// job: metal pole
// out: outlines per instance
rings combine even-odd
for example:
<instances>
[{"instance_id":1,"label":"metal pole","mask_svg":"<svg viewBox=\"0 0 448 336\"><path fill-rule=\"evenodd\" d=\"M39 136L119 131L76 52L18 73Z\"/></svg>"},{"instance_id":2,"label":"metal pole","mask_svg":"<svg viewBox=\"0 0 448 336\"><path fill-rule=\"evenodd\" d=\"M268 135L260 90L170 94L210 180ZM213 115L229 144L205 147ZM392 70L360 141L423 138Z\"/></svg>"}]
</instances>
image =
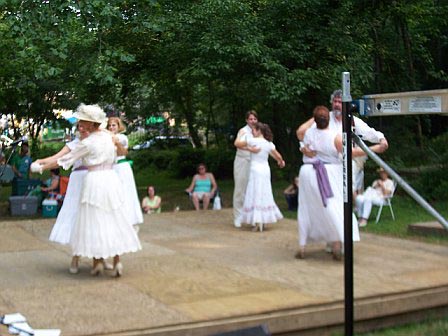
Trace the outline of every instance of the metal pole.
<instances>
[{"instance_id":1,"label":"metal pole","mask_svg":"<svg viewBox=\"0 0 448 336\"><path fill-rule=\"evenodd\" d=\"M448 230L448 222L429 204L408 184L388 165L362 141L358 135L353 134L354 140L368 155L370 157L381 167L384 168L389 175L393 179L418 203L428 212L433 216Z\"/></svg>"},{"instance_id":2,"label":"metal pole","mask_svg":"<svg viewBox=\"0 0 448 336\"><path fill-rule=\"evenodd\" d=\"M352 118L350 106L351 99L350 90L350 72L343 72L342 77L342 82L343 94L342 98L343 132L343 175L344 209L344 271L345 305L345 336L353 336L353 300L353 230L352 207L353 200L352 187Z\"/></svg>"},{"instance_id":3,"label":"metal pole","mask_svg":"<svg viewBox=\"0 0 448 336\"><path fill-rule=\"evenodd\" d=\"M7 165L10 161L10 160L16 149L18 145L18 143L13 145L12 144L12 149L10 153L8 158L6 160L4 164L1 172L0 173L0 179L3 175ZM2 148L3 150L3 145Z\"/></svg>"}]
</instances>

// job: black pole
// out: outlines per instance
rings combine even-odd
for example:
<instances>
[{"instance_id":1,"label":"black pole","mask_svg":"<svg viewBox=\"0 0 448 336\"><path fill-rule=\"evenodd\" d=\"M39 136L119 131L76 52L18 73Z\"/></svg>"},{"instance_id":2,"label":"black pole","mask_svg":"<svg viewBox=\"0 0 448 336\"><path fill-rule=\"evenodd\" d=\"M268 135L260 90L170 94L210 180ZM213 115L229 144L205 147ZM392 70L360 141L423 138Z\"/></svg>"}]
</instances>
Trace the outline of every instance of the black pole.
<instances>
[{"instance_id":1,"label":"black pole","mask_svg":"<svg viewBox=\"0 0 448 336\"><path fill-rule=\"evenodd\" d=\"M0 180L3 175L7 165L9 163L12 156L16 150L17 147L19 143L16 143L12 145L12 149L7 159L6 160L3 165L2 170L0 173ZM3 146L2 146L0 151L3 151Z\"/></svg>"},{"instance_id":2,"label":"black pole","mask_svg":"<svg viewBox=\"0 0 448 336\"><path fill-rule=\"evenodd\" d=\"M345 293L345 336L353 336L353 305L353 231L352 206L353 202L352 185L352 128L352 118L350 106L351 99L350 90L350 73L345 71L342 75L342 86L343 90L342 103L343 129L343 159L344 207L344 271Z\"/></svg>"}]
</instances>

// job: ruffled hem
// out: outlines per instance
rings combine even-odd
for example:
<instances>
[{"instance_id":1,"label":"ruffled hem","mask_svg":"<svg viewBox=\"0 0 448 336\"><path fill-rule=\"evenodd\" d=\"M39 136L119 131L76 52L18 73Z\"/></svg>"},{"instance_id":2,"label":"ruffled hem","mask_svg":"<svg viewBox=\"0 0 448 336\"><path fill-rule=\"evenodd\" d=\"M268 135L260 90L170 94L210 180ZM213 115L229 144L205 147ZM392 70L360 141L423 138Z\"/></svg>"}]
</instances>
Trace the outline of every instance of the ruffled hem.
<instances>
[{"instance_id":1,"label":"ruffled hem","mask_svg":"<svg viewBox=\"0 0 448 336\"><path fill-rule=\"evenodd\" d=\"M254 225L258 223L267 224L278 222L276 221L283 219L283 215L281 213L279 209L275 204L270 206L254 206L250 208L244 208L240 219L242 223Z\"/></svg>"},{"instance_id":2,"label":"ruffled hem","mask_svg":"<svg viewBox=\"0 0 448 336\"><path fill-rule=\"evenodd\" d=\"M81 204L78 218L71 237L70 242L73 254L98 258L105 258L130 252L135 252L141 249L141 245L138 237L132 225L129 223L125 213L125 209L119 209L114 212L105 211L101 209L84 204Z\"/></svg>"},{"instance_id":3,"label":"ruffled hem","mask_svg":"<svg viewBox=\"0 0 448 336\"><path fill-rule=\"evenodd\" d=\"M118 255L122 255L128 253L133 253L137 252L142 249L140 248L142 247L138 248L118 250L112 253L96 253L81 251L77 251L73 250L72 255L77 256L91 258L99 259L103 258L105 259L114 257Z\"/></svg>"}]
</instances>

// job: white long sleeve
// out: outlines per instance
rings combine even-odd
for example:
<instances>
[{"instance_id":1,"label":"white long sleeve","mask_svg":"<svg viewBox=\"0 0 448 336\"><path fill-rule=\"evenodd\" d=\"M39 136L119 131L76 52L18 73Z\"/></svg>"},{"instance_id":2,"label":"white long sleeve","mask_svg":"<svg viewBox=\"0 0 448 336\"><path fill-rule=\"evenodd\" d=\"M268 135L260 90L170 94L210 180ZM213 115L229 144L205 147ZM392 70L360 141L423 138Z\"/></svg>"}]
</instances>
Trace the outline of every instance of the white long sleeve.
<instances>
[{"instance_id":1,"label":"white long sleeve","mask_svg":"<svg viewBox=\"0 0 448 336\"><path fill-rule=\"evenodd\" d=\"M88 147L81 141L76 144L76 145L71 151L57 160L58 165L62 167L62 168L66 170L70 168L72 166L79 160L80 160L84 157L89 153Z\"/></svg>"},{"instance_id":2,"label":"white long sleeve","mask_svg":"<svg viewBox=\"0 0 448 336\"><path fill-rule=\"evenodd\" d=\"M371 142L372 143L379 143L381 139L385 139L385 137L383 133L375 130L375 129L369 126L362 120L357 117L353 117L354 121L355 129L355 134L356 134L361 137L362 140Z\"/></svg>"}]
</instances>

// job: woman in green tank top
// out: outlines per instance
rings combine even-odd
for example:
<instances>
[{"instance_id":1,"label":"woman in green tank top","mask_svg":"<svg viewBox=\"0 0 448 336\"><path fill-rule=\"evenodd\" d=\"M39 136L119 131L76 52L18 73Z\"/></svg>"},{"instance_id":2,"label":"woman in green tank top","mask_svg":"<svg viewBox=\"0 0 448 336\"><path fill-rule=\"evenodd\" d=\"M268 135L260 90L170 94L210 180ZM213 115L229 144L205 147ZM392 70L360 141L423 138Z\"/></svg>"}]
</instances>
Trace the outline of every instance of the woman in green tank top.
<instances>
[{"instance_id":1,"label":"woman in green tank top","mask_svg":"<svg viewBox=\"0 0 448 336\"><path fill-rule=\"evenodd\" d=\"M189 187L185 191L191 195L194 206L196 210L200 210L200 202L202 199L203 205L203 209L207 209L210 203L210 199L214 196L217 189L216 181L212 173L207 172L206 164L200 163L197 167L197 174L195 174Z\"/></svg>"}]
</instances>

